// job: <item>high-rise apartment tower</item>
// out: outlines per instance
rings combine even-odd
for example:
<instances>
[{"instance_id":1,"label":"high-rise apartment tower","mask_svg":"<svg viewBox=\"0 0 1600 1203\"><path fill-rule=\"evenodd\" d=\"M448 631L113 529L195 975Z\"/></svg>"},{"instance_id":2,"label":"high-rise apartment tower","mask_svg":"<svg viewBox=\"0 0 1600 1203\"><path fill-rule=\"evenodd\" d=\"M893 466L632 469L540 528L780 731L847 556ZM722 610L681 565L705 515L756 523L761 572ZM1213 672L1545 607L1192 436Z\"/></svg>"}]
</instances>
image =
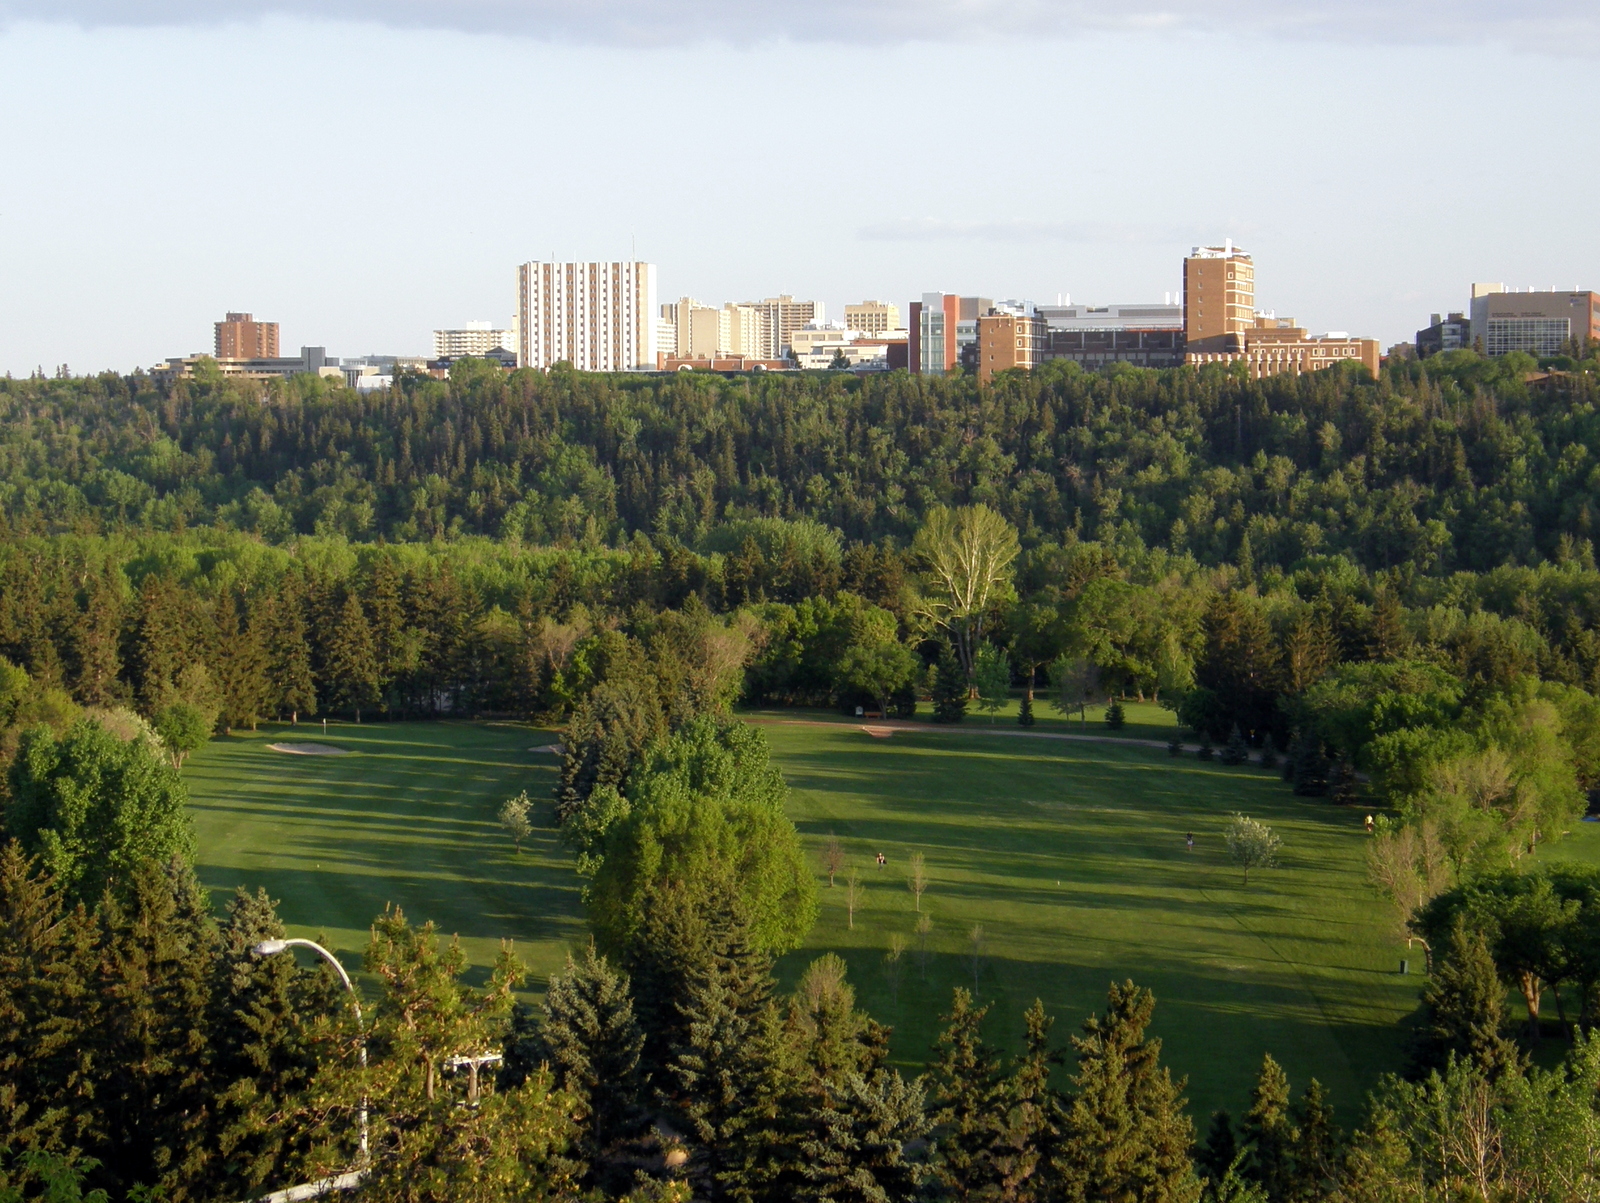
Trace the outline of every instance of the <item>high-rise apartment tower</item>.
<instances>
[{"instance_id":1,"label":"high-rise apartment tower","mask_svg":"<svg viewBox=\"0 0 1600 1203\"><path fill-rule=\"evenodd\" d=\"M215 354L217 359L269 359L279 357L279 324L275 322L256 322L250 313L229 312L223 321L215 323Z\"/></svg>"},{"instance_id":2,"label":"high-rise apartment tower","mask_svg":"<svg viewBox=\"0 0 1600 1203\"><path fill-rule=\"evenodd\" d=\"M893 304L869 300L858 304L846 305L844 310L845 324L848 329L868 334L880 335L892 330L900 329L900 308Z\"/></svg>"},{"instance_id":3,"label":"high-rise apartment tower","mask_svg":"<svg viewBox=\"0 0 1600 1203\"><path fill-rule=\"evenodd\" d=\"M1255 286L1252 258L1228 241L1222 247L1195 247L1183 265L1184 298L1183 313L1187 350L1192 353L1222 353L1242 351L1244 336L1254 322Z\"/></svg>"},{"instance_id":4,"label":"high-rise apartment tower","mask_svg":"<svg viewBox=\"0 0 1600 1203\"><path fill-rule=\"evenodd\" d=\"M544 369L565 361L577 370L603 372L655 369L657 335L656 266L645 262L528 262L518 267L517 352L520 366Z\"/></svg>"}]
</instances>

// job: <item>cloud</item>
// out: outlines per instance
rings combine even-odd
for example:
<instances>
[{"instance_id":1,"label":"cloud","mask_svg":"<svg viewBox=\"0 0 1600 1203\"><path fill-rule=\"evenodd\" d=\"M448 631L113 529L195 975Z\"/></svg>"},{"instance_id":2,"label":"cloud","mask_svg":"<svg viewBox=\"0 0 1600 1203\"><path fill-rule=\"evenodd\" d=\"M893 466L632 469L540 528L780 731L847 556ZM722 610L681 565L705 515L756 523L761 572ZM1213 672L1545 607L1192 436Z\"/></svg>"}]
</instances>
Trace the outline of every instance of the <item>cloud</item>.
<instances>
[{"instance_id":1,"label":"cloud","mask_svg":"<svg viewBox=\"0 0 1600 1203\"><path fill-rule=\"evenodd\" d=\"M995 221L956 221L927 217L893 219L869 225L858 230L858 237L868 241L899 242L975 241L1021 243L1057 242L1089 244L1122 243L1165 243L1184 242L1188 232L1177 228L1098 222L1060 222L1019 219Z\"/></svg>"},{"instance_id":2,"label":"cloud","mask_svg":"<svg viewBox=\"0 0 1600 1203\"><path fill-rule=\"evenodd\" d=\"M68 22L86 26L208 26L277 16L379 23L387 26L523 36L555 41L621 45L669 45L713 41L741 44L779 40L883 44L1025 37L1067 37L1105 31L1207 31L1361 43L1487 42L1567 53L1600 50L1600 9L1590 0L1124 0L1120 4L1101 0L0 0L0 26L21 21Z\"/></svg>"}]
</instances>

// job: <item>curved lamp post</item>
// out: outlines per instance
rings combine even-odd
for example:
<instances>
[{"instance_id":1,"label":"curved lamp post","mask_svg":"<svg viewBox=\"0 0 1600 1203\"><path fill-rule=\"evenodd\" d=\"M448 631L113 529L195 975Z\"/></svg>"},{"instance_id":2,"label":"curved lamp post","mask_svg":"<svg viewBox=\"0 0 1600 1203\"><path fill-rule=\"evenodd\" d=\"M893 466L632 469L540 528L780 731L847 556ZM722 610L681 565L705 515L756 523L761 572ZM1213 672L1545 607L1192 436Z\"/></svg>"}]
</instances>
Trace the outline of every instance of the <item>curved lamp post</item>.
<instances>
[{"instance_id":1,"label":"curved lamp post","mask_svg":"<svg viewBox=\"0 0 1600 1203\"><path fill-rule=\"evenodd\" d=\"M339 961L325 948L311 940L296 938L264 940L251 948L252 955L262 958L278 954L295 947L306 948L316 953L332 966L350 997L358 1028L362 1030L362 1015L358 997L350 978ZM359 1111L359 1137L360 1161L365 1164L369 1156L368 1135L368 1107L366 1097L363 1093ZM366 1037L363 1029L360 1050L360 1064L364 1070L367 1065Z\"/></svg>"}]
</instances>

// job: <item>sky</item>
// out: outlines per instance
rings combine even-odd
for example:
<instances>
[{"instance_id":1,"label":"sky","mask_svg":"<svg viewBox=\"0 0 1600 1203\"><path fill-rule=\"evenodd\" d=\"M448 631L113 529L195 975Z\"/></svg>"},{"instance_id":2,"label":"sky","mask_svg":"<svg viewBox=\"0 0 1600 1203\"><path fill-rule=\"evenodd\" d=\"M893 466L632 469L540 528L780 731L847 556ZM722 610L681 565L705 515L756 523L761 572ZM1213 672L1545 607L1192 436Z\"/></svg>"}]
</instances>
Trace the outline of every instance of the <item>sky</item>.
<instances>
[{"instance_id":1,"label":"sky","mask_svg":"<svg viewBox=\"0 0 1600 1203\"><path fill-rule=\"evenodd\" d=\"M825 301L831 318L858 299L906 302L925 291L1097 303L1158 300L1177 291L1189 247L1230 238L1256 257L1257 303L1311 327L1399 342L1437 313L1466 307L1471 282L1600 290L1600 138L1592 111L1600 76L1600 8L1571 0L1325 1L824 0L0 0L0 372L129 370L211 347L211 324L232 309L281 323L284 349L321 344L333 355L430 353L432 328L511 319L516 265L527 260L641 258L657 264L662 301L687 294L711 305L787 293Z\"/></svg>"}]
</instances>

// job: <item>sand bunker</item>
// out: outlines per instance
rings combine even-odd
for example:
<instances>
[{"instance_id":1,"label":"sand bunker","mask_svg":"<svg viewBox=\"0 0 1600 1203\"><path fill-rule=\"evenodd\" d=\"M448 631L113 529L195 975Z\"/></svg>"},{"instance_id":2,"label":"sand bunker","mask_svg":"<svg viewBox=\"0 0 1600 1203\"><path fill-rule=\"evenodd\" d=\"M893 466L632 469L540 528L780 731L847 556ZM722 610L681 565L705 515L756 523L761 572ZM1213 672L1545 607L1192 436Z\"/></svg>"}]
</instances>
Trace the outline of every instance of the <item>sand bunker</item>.
<instances>
[{"instance_id":1,"label":"sand bunker","mask_svg":"<svg viewBox=\"0 0 1600 1203\"><path fill-rule=\"evenodd\" d=\"M862 726L860 730L875 738L888 738L894 734L897 728L872 726Z\"/></svg>"},{"instance_id":2,"label":"sand bunker","mask_svg":"<svg viewBox=\"0 0 1600 1203\"><path fill-rule=\"evenodd\" d=\"M339 756L350 754L348 750L330 745L315 743L273 743L266 746L272 750L284 753L300 755Z\"/></svg>"},{"instance_id":3,"label":"sand bunker","mask_svg":"<svg viewBox=\"0 0 1600 1203\"><path fill-rule=\"evenodd\" d=\"M533 747L528 750L534 753L540 753L558 755L565 755L566 750L563 744L559 743Z\"/></svg>"}]
</instances>

